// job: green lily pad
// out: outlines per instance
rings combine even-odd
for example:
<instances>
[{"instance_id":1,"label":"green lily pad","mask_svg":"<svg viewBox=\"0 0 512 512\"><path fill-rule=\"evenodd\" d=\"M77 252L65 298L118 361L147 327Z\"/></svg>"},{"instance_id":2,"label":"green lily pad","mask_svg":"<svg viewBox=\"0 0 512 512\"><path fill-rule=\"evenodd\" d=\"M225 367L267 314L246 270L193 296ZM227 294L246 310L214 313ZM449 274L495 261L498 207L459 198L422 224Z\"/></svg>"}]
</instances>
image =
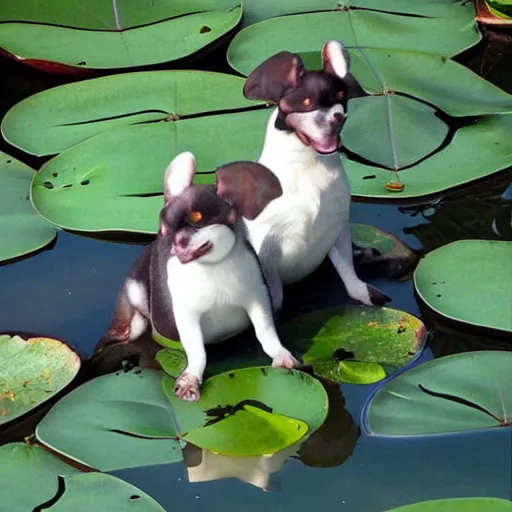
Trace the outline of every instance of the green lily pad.
<instances>
[{"instance_id":1,"label":"green lily pad","mask_svg":"<svg viewBox=\"0 0 512 512\"><path fill-rule=\"evenodd\" d=\"M39 446L26 443L11 443L0 446L0 489L9 491L2 493L2 508L6 511L33 511L37 506L50 500L57 491L58 475L73 475L80 472L68 465Z\"/></svg>"},{"instance_id":2,"label":"green lily pad","mask_svg":"<svg viewBox=\"0 0 512 512\"><path fill-rule=\"evenodd\" d=\"M73 460L101 471L110 471L119 469L176 462L183 459L172 417L173 412L161 388L161 372L144 369L105 375L89 381L62 398L39 424L36 429L36 437L43 444Z\"/></svg>"},{"instance_id":3,"label":"green lily pad","mask_svg":"<svg viewBox=\"0 0 512 512\"><path fill-rule=\"evenodd\" d=\"M510 391L510 368L512 368L512 353L503 351L476 351L478 352L461 353L432 360L417 366L384 383L367 403L363 412L364 429L370 434L382 436L409 436L448 433L510 425L510 418L512 414L512 395Z\"/></svg>"},{"instance_id":4,"label":"green lily pad","mask_svg":"<svg viewBox=\"0 0 512 512\"><path fill-rule=\"evenodd\" d=\"M215 178L213 171L228 160L258 160L261 141L253 135L264 132L268 115L266 110L194 118L174 123L150 123L111 130L92 137L58 155L42 167L32 185L32 201L38 212L53 223L69 229L83 231L130 231L144 233L155 233L158 228L158 211L163 207L163 175L168 164L177 153L188 150L196 155L198 169L194 182L213 183Z\"/></svg>"},{"instance_id":5,"label":"green lily pad","mask_svg":"<svg viewBox=\"0 0 512 512\"><path fill-rule=\"evenodd\" d=\"M0 426L12 421L49 400L69 384L77 374L82 364L78 355L62 342L49 338L31 338L26 340L18 336L0 335L0 359L2 363L0 370Z\"/></svg>"},{"instance_id":6,"label":"green lily pad","mask_svg":"<svg viewBox=\"0 0 512 512\"><path fill-rule=\"evenodd\" d=\"M250 405L246 405L219 422L190 431L184 435L183 439L197 446L207 448L214 453L227 456L250 457L266 454L273 454L294 444L306 435L309 426L302 421L287 417L274 412L268 412L262 409Z\"/></svg>"},{"instance_id":7,"label":"green lily pad","mask_svg":"<svg viewBox=\"0 0 512 512\"><path fill-rule=\"evenodd\" d=\"M87 512L98 509L123 512L166 512L153 498L136 487L122 480L111 475L99 473L86 473L60 478L64 488L64 493L59 489L59 497L55 503L43 509L52 512L67 512L71 510L75 512Z\"/></svg>"},{"instance_id":8,"label":"green lily pad","mask_svg":"<svg viewBox=\"0 0 512 512\"><path fill-rule=\"evenodd\" d=\"M187 358L185 353L183 349L181 350L169 348L164 348L159 351L156 356L156 359L166 373L172 377L177 378L185 370L187 363Z\"/></svg>"},{"instance_id":9,"label":"green lily pad","mask_svg":"<svg viewBox=\"0 0 512 512\"><path fill-rule=\"evenodd\" d=\"M50 89L26 98L9 110L2 122L2 134L8 142L26 152L40 156L58 153L96 134L117 128L142 123L164 121L177 122L181 119L200 114L214 115L220 111L233 111L253 106L258 103L244 98L242 92L244 82L243 78L221 73L198 71L153 71L121 74L72 83ZM200 96L196 93L199 89L203 91Z\"/></svg>"},{"instance_id":10,"label":"green lily pad","mask_svg":"<svg viewBox=\"0 0 512 512\"><path fill-rule=\"evenodd\" d=\"M142 22L135 19L128 20L128 26L124 21L124 6L118 7L115 2L110 6L115 22L114 26L91 29L72 26L60 26L54 22L50 16L45 16L49 21L40 24L30 21L31 12L27 12L28 20L7 20L0 24L0 46L16 59L29 63L39 61L62 65L77 69L117 69L151 65L180 59L196 53L233 29L240 21L242 14L241 5L233 8L232 2L223 2L231 6L219 6L212 10L201 9L200 2L195 1L197 11L191 13L188 7L178 13L174 7L168 14L159 8L161 18L150 20L143 13ZM150 9L137 9L143 12Z\"/></svg>"},{"instance_id":11,"label":"green lily pad","mask_svg":"<svg viewBox=\"0 0 512 512\"><path fill-rule=\"evenodd\" d=\"M418 357L421 352L426 336L425 326L419 319L405 312L388 308L376 308L361 306L354 307L336 307L305 314L281 325L278 330L283 344L301 352L303 362L312 366L317 374L340 382L361 383L369 383L376 382L395 372Z\"/></svg>"},{"instance_id":12,"label":"green lily pad","mask_svg":"<svg viewBox=\"0 0 512 512\"><path fill-rule=\"evenodd\" d=\"M400 171L398 175L406 188L399 193L387 190L385 186L394 176L387 170L360 163L343 156L342 160L349 179L352 194L357 197L367 197L391 199L410 199L434 194L491 175L512 165L512 149L510 143L510 135L512 128L512 115L493 115L479 118L475 123L458 129L449 145L437 153L409 168Z\"/></svg>"},{"instance_id":13,"label":"green lily pad","mask_svg":"<svg viewBox=\"0 0 512 512\"><path fill-rule=\"evenodd\" d=\"M488 6L490 11L494 14L499 17L511 19L512 17L512 0L485 0L486 5Z\"/></svg>"},{"instance_id":14,"label":"green lily pad","mask_svg":"<svg viewBox=\"0 0 512 512\"><path fill-rule=\"evenodd\" d=\"M39 216L30 203L29 197L30 185L34 175L34 171L19 161L0 151L0 236L2 240L0 247L0 262L28 254L41 248L50 243L56 236L56 228Z\"/></svg>"},{"instance_id":15,"label":"green lily pad","mask_svg":"<svg viewBox=\"0 0 512 512\"><path fill-rule=\"evenodd\" d=\"M481 39L481 35L477 30L474 18L470 22L463 16L433 18L429 17L406 16L372 10L338 10L274 17L246 27L235 36L228 50L228 60L235 69L247 74L266 58L284 49L300 53L318 52L326 40L340 40L347 46L371 47L426 52L448 56L453 56L474 45Z\"/></svg>"},{"instance_id":16,"label":"green lily pad","mask_svg":"<svg viewBox=\"0 0 512 512\"><path fill-rule=\"evenodd\" d=\"M239 456L253 456L274 453L289 446L303 437L306 433L311 434L318 429L325 419L328 411L328 397L321 383L309 375L300 371L266 367L254 367L229 371L209 378L203 383L200 401L193 403L186 403L174 396L174 380L166 375L162 381L163 388L174 408L178 424L184 440L188 440L198 446L224 455Z\"/></svg>"},{"instance_id":17,"label":"green lily pad","mask_svg":"<svg viewBox=\"0 0 512 512\"><path fill-rule=\"evenodd\" d=\"M433 500L407 505L390 510L387 512L485 512L512 512L512 501L495 498L475 497L477 498L457 498Z\"/></svg>"},{"instance_id":18,"label":"green lily pad","mask_svg":"<svg viewBox=\"0 0 512 512\"><path fill-rule=\"evenodd\" d=\"M346 148L369 161L391 169L396 167L401 168L411 165L438 148L444 142L449 130L448 125L436 116L435 110L431 107L409 98L396 95L384 95L353 99L350 103L350 113L343 130L343 143ZM393 130L392 134L396 142L394 154L389 142L390 138L390 125L388 121L388 115L393 119ZM372 126L372 143L368 144L367 138L362 136L368 126Z\"/></svg>"},{"instance_id":19,"label":"green lily pad","mask_svg":"<svg viewBox=\"0 0 512 512\"><path fill-rule=\"evenodd\" d=\"M386 12L405 13L421 16L451 18L456 16L470 24L474 19L474 7L471 3L449 2L439 2L421 1L411 2L407 0L358 0L352 1L326 0L317 0L313 2L309 0L294 0L294 2L276 2L272 0L244 0L244 9L243 26L256 23L265 19L288 14L297 14L322 10L326 11L346 9L352 7L386 11Z\"/></svg>"},{"instance_id":20,"label":"green lily pad","mask_svg":"<svg viewBox=\"0 0 512 512\"><path fill-rule=\"evenodd\" d=\"M477 240L462 240L443 246L428 254L420 262L414 274L415 287L422 300L432 309L443 316L472 325L512 332L511 296L512 284L512 242Z\"/></svg>"}]
</instances>

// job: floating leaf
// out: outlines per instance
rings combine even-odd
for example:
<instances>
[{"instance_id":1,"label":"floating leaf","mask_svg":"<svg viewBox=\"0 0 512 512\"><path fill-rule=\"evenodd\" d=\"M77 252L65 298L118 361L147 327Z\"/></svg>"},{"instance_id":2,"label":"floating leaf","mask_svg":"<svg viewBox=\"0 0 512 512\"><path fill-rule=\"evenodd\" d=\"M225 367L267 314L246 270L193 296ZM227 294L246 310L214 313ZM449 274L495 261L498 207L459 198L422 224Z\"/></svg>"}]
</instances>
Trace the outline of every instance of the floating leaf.
<instances>
[{"instance_id":1,"label":"floating leaf","mask_svg":"<svg viewBox=\"0 0 512 512\"><path fill-rule=\"evenodd\" d=\"M358 8L378 10L399 14L407 14L432 17L436 18L443 17L447 19L457 17L460 21L464 20L468 24L474 22L474 6L466 2L435 2L425 1L411 2L407 0L357 0L353 1L325 0L317 0L313 2L309 0L294 0L294 2L276 2L272 0L244 0L244 9L243 25L247 26L269 18L290 14L297 14L322 10L326 11L333 10L344 10L348 8Z\"/></svg>"},{"instance_id":2,"label":"floating leaf","mask_svg":"<svg viewBox=\"0 0 512 512\"><path fill-rule=\"evenodd\" d=\"M193 403L185 403L174 395L174 380L167 376L162 380L164 390L175 410L178 425L186 440L190 440L201 448L206 448L224 455L239 456L254 456L272 453L285 448L305 435L306 426L310 435L324 422L328 408L328 398L324 388L319 381L300 371L266 367L257 367L234 370L211 377L203 383L200 401ZM269 436L260 429L265 429L273 434ZM182 416L181 410L187 413L186 417ZM197 411L193 419L191 411ZM259 408L263 413L253 410Z\"/></svg>"},{"instance_id":3,"label":"floating leaf","mask_svg":"<svg viewBox=\"0 0 512 512\"><path fill-rule=\"evenodd\" d=\"M473 20L463 16L443 18L407 16L374 10L345 10L316 12L271 18L247 27L237 34L231 43L228 52L229 63L237 70L247 74L269 56L285 49L299 53L318 52L326 40L339 40L348 46L373 47L380 48L429 52L449 56L455 55L477 43L481 38L474 21L475 9L472 5Z\"/></svg>"},{"instance_id":4,"label":"floating leaf","mask_svg":"<svg viewBox=\"0 0 512 512\"><path fill-rule=\"evenodd\" d=\"M0 425L10 422L52 398L57 393L67 386L77 374L81 365L80 357L65 344L57 340L49 338L30 338L26 340L18 336L0 335L0 359L2 363L0 370Z\"/></svg>"},{"instance_id":5,"label":"floating leaf","mask_svg":"<svg viewBox=\"0 0 512 512\"><path fill-rule=\"evenodd\" d=\"M111 475L93 472L60 478L64 489L63 495L60 488L58 492L59 496L56 502L43 509L52 512L67 512L71 510L75 512L86 512L99 509L115 512L166 512L153 498L136 487L122 480Z\"/></svg>"},{"instance_id":6,"label":"floating leaf","mask_svg":"<svg viewBox=\"0 0 512 512\"><path fill-rule=\"evenodd\" d=\"M2 494L2 508L6 511L30 511L35 510L37 506L50 500L57 491L57 479L59 475L72 475L80 472L68 465L39 446L26 443L11 443L0 446L0 489L4 490Z\"/></svg>"},{"instance_id":7,"label":"floating leaf","mask_svg":"<svg viewBox=\"0 0 512 512\"><path fill-rule=\"evenodd\" d=\"M144 369L110 374L91 380L64 397L55 405L37 427L36 436L41 443L79 463L104 471L110 471L125 468L176 462L182 460L182 456L179 442L175 439L176 433L172 419L172 409L161 388L161 372Z\"/></svg>"},{"instance_id":8,"label":"floating leaf","mask_svg":"<svg viewBox=\"0 0 512 512\"><path fill-rule=\"evenodd\" d=\"M419 357L426 337L425 327L419 319L405 312L388 308L376 308L361 306L354 307L336 307L304 314L278 327L283 345L299 350L303 353L302 359L305 364L311 364L317 374L339 381L355 383L369 383L378 381Z\"/></svg>"},{"instance_id":9,"label":"floating leaf","mask_svg":"<svg viewBox=\"0 0 512 512\"><path fill-rule=\"evenodd\" d=\"M308 425L302 421L287 417L274 412L268 412L262 409L249 405L245 405L234 413L217 422L210 425L201 427L186 433L183 439L197 446L207 448L214 453L229 456L250 457L268 454L273 454L294 444L307 434Z\"/></svg>"},{"instance_id":10,"label":"floating leaf","mask_svg":"<svg viewBox=\"0 0 512 512\"><path fill-rule=\"evenodd\" d=\"M360 163L343 156L343 163L348 176L353 196L393 199L409 199L434 194L490 175L512 165L512 148L510 144L510 134L512 130L512 115L497 115L479 118L475 123L458 129L450 144L434 155L414 166L399 172L400 179L406 186L400 194L386 190L385 186L391 177L390 171Z\"/></svg>"},{"instance_id":11,"label":"floating leaf","mask_svg":"<svg viewBox=\"0 0 512 512\"><path fill-rule=\"evenodd\" d=\"M454 498L434 500L417 503L412 504L390 510L387 512L485 512L512 512L512 501L495 498L477 497L471 498Z\"/></svg>"},{"instance_id":12,"label":"floating leaf","mask_svg":"<svg viewBox=\"0 0 512 512\"><path fill-rule=\"evenodd\" d=\"M212 10L211 1L206 0L206 10L195 0L195 13L186 8L180 12L172 7L166 13L161 7L157 8L161 17L149 16L143 13L152 9L139 9L124 17L124 6L118 7L114 1L110 6L111 12L106 14L114 15L115 26L111 15L106 27L77 28L75 21L79 16L69 20L75 26L59 26L48 12L40 11L47 20L43 23L32 22L29 9L23 13L28 19L7 18L0 26L0 46L9 54L18 60L47 70L51 66L64 71L86 69L117 69L151 65L180 59L196 53L233 29L240 21L242 14L241 5L233 8L233 1L226 2ZM94 13L94 5L86 5L86 9ZM5 18L17 11L11 8ZM55 13L59 10L59 2L55 2ZM132 16L140 11L139 21ZM200 30L207 25L210 31ZM74 8L80 11L80 2ZM69 10L69 4L64 9Z\"/></svg>"},{"instance_id":13,"label":"floating leaf","mask_svg":"<svg viewBox=\"0 0 512 512\"><path fill-rule=\"evenodd\" d=\"M34 171L19 161L0 151L0 236L2 241L0 245L0 261L19 257L42 248L53 240L57 234L55 228L39 216L30 203L29 197L31 180L34 176Z\"/></svg>"},{"instance_id":14,"label":"floating leaf","mask_svg":"<svg viewBox=\"0 0 512 512\"><path fill-rule=\"evenodd\" d=\"M179 152L189 150L196 155L198 170L194 181L202 183L213 183L215 178L213 171L228 160L258 160L260 141L253 134L264 133L268 115L266 110L194 118L174 123L160 123L144 124L112 130L97 135L63 152L46 164L39 172L32 186L32 201L39 213L55 224L70 229L84 231L130 231L144 233L155 233L158 228L158 213L163 205L163 175L168 164Z\"/></svg>"},{"instance_id":15,"label":"floating leaf","mask_svg":"<svg viewBox=\"0 0 512 512\"><path fill-rule=\"evenodd\" d=\"M113 129L145 122L167 121L180 124L180 119L201 114L215 115L227 110L232 111L250 107L258 103L244 99L242 92L244 82L242 78L220 73L200 71L153 71L121 74L72 83L50 89L26 98L9 110L2 122L2 134L7 141L26 152L40 156L58 153L96 134ZM169 144L179 133L171 133L165 145Z\"/></svg>"},{"instance_id":16,"label":"floating leaf","mask_svg":"<svg viewBox=\"0 0 512 512\"><path fill-rule=\"evenodd\" d=\"M415 287L422 300L432 309L443 316L472 325L482 326L512 332L511 300L512 280L512 242L477 240L461 240L441 247L427 255L420 262L414 274Z\"/></svg>"},{"instance_id":17,"label":"floating leaf","mask_svg":"<svg viewBox=\"0 0 512 512\"><path fill-rule=\"evenodd\" d=\"M452 355L426 362L400 374L380 387L366 405L363 414L364 429L370 434L384 436L406 436L436 434L494 427L511 423L512 411L512 394L510 390L510 368L512 368L512 353L503 351L479 351Z\"/></svg>"},{"instance_id":18,"label":"floating leaf","mask_svg":"<svg viewBox=\"0 0 512 512\"><path fill-rule=\"evenodd\" d=\"M389 132L388 113L393 121L393 132L396 139L396 151L399 157L397 161L399 168L411 165L436 149L442 144L448 133L448 126L436 116L435 110L431 107L406 97L395 95L356 98L350 102L350 114L343 130L343 143L346 148L372 162L391 168L395 165L394 156L389 143ZM367 130L368 126L372 126L373 139L371 144L361 134Z\"/></svg>"}]
</instances>

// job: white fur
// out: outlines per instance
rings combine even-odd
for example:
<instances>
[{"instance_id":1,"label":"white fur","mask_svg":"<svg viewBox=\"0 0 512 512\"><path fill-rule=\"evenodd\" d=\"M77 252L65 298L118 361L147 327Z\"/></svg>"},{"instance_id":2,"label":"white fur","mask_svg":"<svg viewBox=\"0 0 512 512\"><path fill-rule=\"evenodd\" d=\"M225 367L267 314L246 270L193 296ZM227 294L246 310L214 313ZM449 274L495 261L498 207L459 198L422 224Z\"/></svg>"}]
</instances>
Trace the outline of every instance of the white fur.
<instances>
[{"instance_id":1,"label":"white fur","mask_svg":"<svg viewBox=\"0 0 512 512\"><path fill-rule=\"evenodd\" d=\"M227 256L210 264L205 256L183 265L175 256L169 259L167 265L168 284L172 300L175 319L180 338L187 355L188 365L184 373L197 378L201 382L206 363L204 344L220 341L235 334L248 326L252 321L257 336L265 352L275 361L295 363L292 356L282 345L275 330L269 294L254 253L248 249L243 239L238 239ZM214 247L217 242L213 239Z\"/></svg>"},{"instance_id":2,"label":"white fur","mask_svg":"<svg viewBox=\"0 0 512 512\"><path fill-rule=\"evenodd\" d=\"M348 59L345 55L343 47L338 41L328 41L324 46L322 52L323 56L328 58L329 62L332 67L334 72L338 77L343 79L348 73L348 68L349 64Z\"/></svg>"},{"instance_id":3,"label":"white fur","mask_svg":"<svg viewBox=\"0 0 512 512\"><path fill-rule=\"evenodd\" d=\"M279 271L283 284L299 281L318 267L325 257L329 256L345 285L350 296L364 304L372 305L366 284L356 276L353 265L350 219L350 207L351 195L349 183L338 152L321 156L310 146L305 146L294 133L277 130L274 126L277 108L268 121L264 146L259 162L271 169L279 179L283 188L283 194L268 205L257 218L251 221L246 220L250 239L258 253L266 237L271 235L279 241L282 255L279 265Z\"/></svg>"},{"instance_id":4,"label":"white fur","mask_svg":"<svg viewBox=\"0 0 512 512\"><path fill-rule=\"evenodd\" d=\"M187 188L192 184L196 166L195 156L190 152L182 152L175 157L170 163L166 170L164 177L164 191L167 202L172 196L179 196Z\"/></svg>"},{"instance_id":5,"label":"white fur","mask_svg":"<svg viewBox=\"0 0 512 512\"><path fill-rule=\"evenodd\" d=\"M192 235L189 245L190 249L196 249L203 245L204 243L209 241L213 243L213 247L211 251L200 258L202 264L210 263L210 264L219 262L225 258L230 253L234 246L236 239L234 232L228 226L219 224L214 224L202 228Z\"/></svg>"},{"instance_id":6,"label":"white fur","mask_svg":"<svg viewBox=\"0 0 512 512\"><path fill-rule=\"evenodd\" d=\"M149 312L148 296L146 288L143 283L140 282L133 279L128 279L126 282L126 291L129 301L139 310L145 315L148 316Z\"/></svg>"}]
</instances>

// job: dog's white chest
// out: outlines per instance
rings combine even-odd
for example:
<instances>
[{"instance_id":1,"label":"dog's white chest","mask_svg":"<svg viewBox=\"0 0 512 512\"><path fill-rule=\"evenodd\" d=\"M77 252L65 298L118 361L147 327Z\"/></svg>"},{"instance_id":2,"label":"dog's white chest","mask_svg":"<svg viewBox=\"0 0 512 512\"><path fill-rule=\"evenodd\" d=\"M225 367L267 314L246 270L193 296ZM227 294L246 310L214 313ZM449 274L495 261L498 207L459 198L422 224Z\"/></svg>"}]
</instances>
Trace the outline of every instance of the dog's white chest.
<instances>
[{"instance_id":1,"label":"dog's white chest","mask_svg":"<svg viewBox=\"0 0 512 512\"><path fill-rule=\"evenodd\" d=\"M246 328L249 323L249 319L244 308L248 301L259 300L268 293L256 257L242 243L238 243L228 257L214 264L206 264L195 261L185 264L180 263L176 257L170 258L167 264L167 283L171 296L175 315L179 315L182 310L191 311L201 317L201 326L205 344L221 341Z\"/></svg>"},{"instance_id":2,"label":"dog's white chest","mask_svg":"<svg viewBox=\"0 0 512 512\"><path fill-rule=\"evenodd\" d=\"M350 208L350 188L338 154L320 155L305 147L292 151L279 144L274 147L266 145L259 161L271 169L279 177L283 190L283 195L271 202L254 221L246 221L251 241L258 253L268 235L278 238L281 254L280 275L284 284L299 281L318 267L335 243L344 224L349 222Z\"/></svg>"}]
</instances>

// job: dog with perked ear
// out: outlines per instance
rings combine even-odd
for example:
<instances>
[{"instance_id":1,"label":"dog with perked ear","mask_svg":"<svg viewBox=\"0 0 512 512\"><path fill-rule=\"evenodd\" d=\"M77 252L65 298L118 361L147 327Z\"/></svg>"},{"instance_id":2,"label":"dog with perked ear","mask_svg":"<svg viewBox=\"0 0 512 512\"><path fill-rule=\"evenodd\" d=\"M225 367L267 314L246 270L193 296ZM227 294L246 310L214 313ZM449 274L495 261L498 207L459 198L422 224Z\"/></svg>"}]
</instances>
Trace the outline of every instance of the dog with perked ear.
<instances>
[{"instance_id":1,"label":"dog with perked ear","mask_svg":"<svg viewBox=\"0 0 512 512\"><path fill-rule=\"evenodd\" d=\"M350 60L346 49L338 41L328 41L322 48L322 69L311 71L306 69L299 55L284 51L270 57L254 69L247 79L243 91L247 98L267 101L277 105L269 119L259 162L272 171L279 180L284 193L275 199L255 219L245 219L250 240L269 275L281 277L272 280L276 308L280 307L282 299L282 284L290 284L299 281L317 268L328 255L345 286L350 297L366 305L383 305L391 299L358 277L354 269L353 248L360 254L362 249L354 246L351 235L350 214L351 193L348 179L339 154L341 129L347 117Z\"/></svg>"},{"instance_id":2,"label":"dog with perked ear","mask_svg":"<svg viewBox=\"0 0 512 512\"><path fill-rule=\"evenodd\" d=\"M195 158L190 152L184 152L175 157L165 173L164 182L165 205L160 214L159 230L156 240L146 248L130 270L120 291L111 324L96 348L96 355L113 343L130 342L138 338L150 324L152 330L167 338L181 342L187 356L187 367L175 382L175 395L187 401L197 401L200 395L199 390L206 364L205 343L221 341L242 330L252 323L257 337L275 367L294 368L298 363L280 341L275 328L270 290L280 286L269 282L271 278L260 265L256 253L248 242L242 215L248 219L255 219L270 202L283 192L279 182L272 172L260 164L252 162L237 162L223 166L216 171L216 185L194 185L193 180L195 172Z\"/></svg>"}]
</instances>

